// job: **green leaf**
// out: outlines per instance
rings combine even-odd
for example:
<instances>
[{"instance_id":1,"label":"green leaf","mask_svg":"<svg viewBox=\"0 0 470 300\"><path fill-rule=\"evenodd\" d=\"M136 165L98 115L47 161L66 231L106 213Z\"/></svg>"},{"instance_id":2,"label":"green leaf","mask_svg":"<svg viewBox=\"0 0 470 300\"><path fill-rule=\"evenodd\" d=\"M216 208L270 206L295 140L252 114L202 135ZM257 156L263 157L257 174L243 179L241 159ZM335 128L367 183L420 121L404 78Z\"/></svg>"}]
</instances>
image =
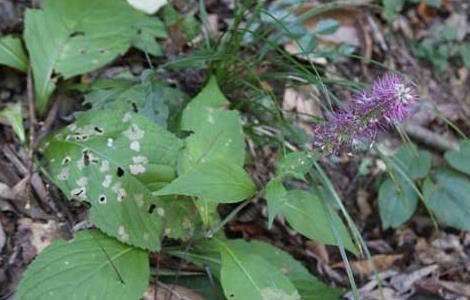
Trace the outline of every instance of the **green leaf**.
<instances>
[{"instance_id":1,"label":"green leaf","mask_svg":"<svg viewBox=\"0 0 470 300\"><path fill-rule=\"evenodd\" d=\"M456 169L467 174L470 174L470 140L461 140L460 143L460 149L456 151L450 151L446 152L444 156L451 166Z\"/></svg>"},{"instance_id":2,"label":"green leaf","mask_svg":"<svg viewBox=\"0 0 470 300\"><path fill-rule=\"evenodd\" d=\"M470 68L470 42L469 44L468 42L463 44L459 47L460 53L462 60L465 67Z\"/></svg>"},{"instance_id":3,"label":"green leaf","mask_svg":"<svg viewBox=\"0 0 470 300\"><path fill-rule=\"evenodd\" d=\"M201 197L219 203L229 203L238 202L252 196L255 192L256 188L253 182L247 173L241 167L222 161L209 161L199 165L188 172L177 178L168 185L153 194L160 196L169 195L181 195Z\"/></svg>"},{"instance_id":4,"label":"green leaf","mask_svg":"<svg viewBox=\"0 0 470 300\"><path fill-rule=\"evenodd\" d=\"M282 272L273 266L271 262L251 253L250 251L240 251L237 247L233 247L233 243L224 241L218 241L221 257L221 282L225 295L229 299L240 300L244 300L248 299L253 300L280 299L291 300L301 300L300 295L294 286Z\"/></svg>"},{"instance_id":5,"label":"green leaf","mask_svg":"<svg viewBox=\"0 0 470 300\"><path fill-rule=\"evenodd\" d=\"M0 123L6 123L12 126L13 130L23 144L25 141L25 132L23 124L23 119L21 102L17 102L13 104L8 104L0 113Z\"/></svg>"},{"instance_id":6,"label":"green leaf","mask_svg":"<svg viewBox=\"0 0 470 300\"><path fill-rule=\"evenodd\" d=\"M89 202L91 206L90 220L106 233L115 237L124 242L147 249L158 250L164 226L163 221L165 201L152 196L152 192L157 190L172 181L176 175L176 161L181 142L172 134L139 115L116 109L103 114L101 111L86 113L75 122L49 138L41 148L51 165L51 174L54 181L67 197Z\"/></svg>"},{"instance_id":7,"label":"green leaf","mask_svg":"<svg viewBox=\"0 0 470 300\"><path fill-rule=\"evenodd\" d=\"M292 152L281 158L278 162L277 166L278 170L277 172L279 177L290 176L294 177L298 179L305 180L305 174L310 171L314 162L320 157L318 153L309 152L303 151L297 152Z\"/></svg>"},{"instance_id":8,"label":"green leaf","mask_svg":"<svg viewBox=\"0 0 470 300\"><path fill-rule=\"evenodd\" d=\"M416 209L418 200L418 196L412 186L405 182L399 180L398 184L394 183L391 179L386 179L381 185L379 191L378 199L380 216L382 221L382 226L385 230L390 227L397 228L409 219L413 214Z\"/></svg>"},{"instance_id":9,"label":"green leaf","mask_svg":"<svg viewBox=\"0 0 470 300\"><path fill-rule=\"evenodd\" d=\"M394 156L392 168L398 175L396 176L401 176L399 171L396 170L399 168L407 174L412 180L423 178L427 176L431 168L432 159L432 155L428 151L422 150L418 150L416 146L412 144L401 146L398 152Z\"/></svg>"},{"instance_id":10,"label":"green leaf","mask_svg":"<svg viewBox=\"0 0 470 300\"><path fill-rule=\"evenodd\" d=\"M20 38L14 37L9 35L0 38L0 64L6 65L24 72L28 71L27 70L29 65L27 56L24 49Z\"/></svg>"},{"instance_id":11,"label":"green leaf","mask_svg":"<svg viewBox=\"0 0 470 300\"><path fill-rule=\"evenodd\" d=\"M434 175L434 180L426 179L423 188L423 195L428 205L439 220L448 225L463 230L470 230L470 218L468 217L470 214L470 181L465 177L453 171L444 169L439 171Z\"/></svg>"},{"instance_id":12,"label":"green leaf","mask_svg":"<svg viewBox=\"0 0 470 300\"><path fill-rule=\"evenodd\" d=\"M399 13L403 8L405 1L406 0L382 0L383 6L383 13L385 18L388 22L392 22L394 19L397 13Z\"/></svg>"},{"instance_id":13,"label":"green leaf","mask_svg":"<svg viewBox=\"0 0 470 300\"><path fill-rule=\"evenodd\" d=\"M281 209L282 213L292 227L301 234L313 240L319 241L331 245L338 245L332 227L334 227L340 238L345 248L356 254L356 249L346 228L336 212L329 208L333 220L328 219L327 211L325 211L325 205L321 203L322 200L316 195L307 191L297 190L292 190L287 192L287 199Z\"/></svg>"},{"instance_id":14,"label":"green leaf","mask_svg":"<svg viewBox=\"0 0 470 300\"><path fill-rule=\"evenodd\" d=\"M56 241L45 249L33 262L24 274L16 293L16 299L58 300L67 299L73 300L86 299L120 300L139 299L148 287L149 265L147 252L125 245L96 230L78 232L73 240L67 242L63 240Z\"/></svg>"},{"instance_id":15,"label":"green leaf","mask_svg":"<svg viewBox=\"0 0 470 300\"><path fill-rule=\"evenodd\" d=\"M212 76L204 88L186 107L183 112L181 123L181 129L192 132L192 134L184 140L185 146L179 158L178 162L179 168L178 173L182 175L188 172L202 163L217 160L222 160L238 167L242 167L244 162L245 154L245 146L244 137L239 114L235 111L228 111L223 108L229 103L219 88L215 77ZM195 202L205 225L210 225L216 216L216 212L217 200L202 198Z\"/></svg>"},{"instance_id":16,"label":"green leaf","mask_svg":"<svg viewBox=\"0 0 470 300\"><path fill-rule=\"evenodd\" d=\"M30 55L35 83L38 111L42 112L45 108L49 97L55 88L54 72L62 74L65 79L94 70L108 63L118 55L125 53L133 42L142 49L142 40L147 40L150 30L155 38L165 36L163 24L158 19L147 16L133 9L123 0L103 0L99 1L83 0L46 0L43 10L27 10L25 17L25 30L24 35L27 48ZM152 50L147 50L150 54Z\"/></svg>"},{"instance_id":17,"label":"green leaf","mask_svg":"<svg viewBox=\"0 0 470 300\"><path fill-rule=\"evenodd\" d=\"M319 21L315 27L313 33L322 35L326 35L335 33L339 28L340 26L340 22L335 19L327 18Z\"/></svg>"},{"instance_id":18,"label":"green leaf","mask_svg":"<svg viewBox=\"0 0 470 300\"><path fill-rule=\"evenodd\" d=\"M287 200L287 191L280 180L272 180L268 182L265 188L265 197L267 201L268 211L268 228L271 229L274 219L281 210Z\"/></svg>"},{"instance_id":19,"label":"green leaf","mask_svg":"<svg viewBox=\"0 0 470 300\"><path fill-rule=\"evenodd\" d=\"M224 242L227 243L238 252L243 252L252 254L270 262L277 270L282 272L293 284L297 289L303 300L331 300L338 299L343 292L343 289L330 288L319 280L308 271L302 264L287 253L272 245L264 242L253 240L249 242L241 240L228 240ZM195 248L189 252L183 251L174 251L170 253L202 267L209 267L216 277L220 279L220 269L221 261L220 254L213 240L210 241L205 240L195 242Z\"/></svg>"}]
</instances>

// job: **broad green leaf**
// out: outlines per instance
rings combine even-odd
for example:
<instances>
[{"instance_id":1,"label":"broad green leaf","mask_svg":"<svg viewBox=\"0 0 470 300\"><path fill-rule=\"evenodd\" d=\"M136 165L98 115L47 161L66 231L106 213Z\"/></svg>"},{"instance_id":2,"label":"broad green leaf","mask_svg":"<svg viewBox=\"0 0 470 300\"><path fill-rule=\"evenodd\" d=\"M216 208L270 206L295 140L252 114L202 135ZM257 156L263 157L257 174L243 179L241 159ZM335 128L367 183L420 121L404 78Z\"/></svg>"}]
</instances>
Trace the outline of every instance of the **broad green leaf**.
<instances>
[{"instance_id":1,"label":"broad green leaf","mask_svg":"<svg viewBox=\"0 0 470 300\"><path fill-rule=\"evenodd\" d=\"M456 151L450 151L446 152L444 156L451 166L456 169L460 171L470 175L470 140L461 140L460 143L460 149Z\"/></svg>"},{"instance_id":2,"label":"broad green leaf","mask_svg":"<svg viewBox=\"0 0 470 300\"><path fill-rule=\"evenodd\" d=\"M319 21L315 27L313 33L322 35L326 35L335 33L341 25L339 21L335 19L327 18Z\"/></svg>"},{"instance_id":3,"label":"broad green leaf","mask_svg":"<svg viewBox=\"0 0 470 300\"><path fill-rule=\"evenodd\" d=\"M75 122L49 138L42 146L42 151L51 164L51 175L56 184L67 197L89 202L91 206L90 218L102 231L117 238L121 241L147 249L158 250L164 228L163 219L167 200L157 199L152 193L175 179L177 154L182 143L172 134L139 115L116 109L110 110L105 114L100 111L86 113Z\"/></svg>"},{"instance_id":4,"label":"broad green leaf","mask_svg":"<svg viewBox=\"0 0 470 300\"><path fill-rule=\"evenodd\" d=\"M14 104L8 104L0 113L0 123L6 123L12 126L13 130L23 144L25 141L25 133L23 123L23 119L21 102L18 102Z\"/></svg>"},{"instance_id":5,"label":"broad green leaf","mask_svg":"<svg viewBox=\"0 0 470 300\"><path fill-rule=\"evenodd\" d=\"M272 264L272 260L266 260L259 256L253 254L249 251L240 251L237 247L233 247L233 243L219 240L218 243L221 256L221 282L225 295L228 299L241 300L265 300L269 299L300 300L300 295L294 286L284 274Z\"/></svg>"},{"instance_id":6,"label":"broad green leaf","mask_svg":"<svg viewBox=\"0 0 470 300\"><path fill-rule=\"evenodd\" d=\"M393 157L392 169L396 170L395 169L399 168L403 171L412 179L416 179L423 178L427 176L431 168L432 158L431 154L427 151L423 150L418 150L416 146L412 144L401 146L399 150ZM396 175L402 177L399 171Z\"/></svg>"},{"instance_id":7,"label":"broad green leaf","mask_svg":"<svg viewBox=\"0 0 470 300\"><path fill-rule=\"evenodd\" d=\"M204 88L184 109L181 121L181 129L192 132L192 134L184 140L185 146L181 153L178 161L179 165L178 173L181 175L188 172L202 163L217 160L221 160L233 164L238 167L242 167L244 162L245 154L245 146L244 137L239 114L235 111L228 111L223 108L229 103L219 88L215 77L212 76ZM195 203L199 211L204 224L210 226L216 216L217 199L200 198Z\"/></svg>"},{"instance_id":8,"label":"broad green leaf","mask_svg":"<svg viewBox=\"0 0 470 300\"><path fill-rule=\"evenodd\" d=\"M270 262L277 270L282 272L293 284L297 289L302 299L309 300L331 300L338 299L343 292L343 289L330 288L319 280L308 271L302 264L287 253L267 243L255 240L248 242L244 240L227 240L226 242L238 252L243 252L258 256L262 259ZM220 278L220 269L221 261L220 254L213 240L209 241L205 240L195 242L195 248L190 251L173 251L170 253L202 267L209 267L209 270L218 278Z\"/></svg>"},{"instance_id":9,"label":"broad green leaf","mask_svg":"<svg viewBox=\"0 0 470 300\"><path fill-rule=\"evenodd\" d=\"M279 177L288 176L292 176L298 179L305 180L305 174L310 171L314 162L321 156L317 153L302 151L297 152L292 152L281 158L278 162L277 166L278 170L277 173Z\"/></svg>"},{"instance_id":10,"label":"broad green leaf","mask_svg":"<svg viewBox=\"0 0 470 300\"><path fill-rule=\"evenodd\" d=\"M77 300L87 299L118 300L140 299L148 286L149 270L148 254L144 251L121 243L96 230L78 232L73 240L67 242L63 240L56 241L45 249L33 262L24 274L16 292L15 299L20 300L32 299L39 300L60 300L64 299Z\"/></svg>"},{"instance_id":11,"label":"broad green leaf","mask_svg":"<svg viewBox=\"0 0 470 300\"><path fill-rule=\"evenodd\" d=\"M9 35L0 38L0 65L6 65L24 72L26 72L28 68L28 59L22 44L21 39Z\"/></svg>"},{"instance_id":12,"label":"broad green leaf","mask_svg":"<svg viewBox=\"0 0 470 300\"><path fill-rule=\"evenodd\" d=\"M282 214L287 220L292 228L301 234L313 240L319 241L331 245L338 245L335 235L332 228L337 232L345 248L356 254L356 249L346 228L336 212L329 208L332 219L328 218L327 212L325 209L325 205L321 203L322 200L316 195L307 191L297 190L292 190L287 192L287 199L281 209Z\"/></svg>"},{"instance_id":13,"label":"broad green leaf","mask_svg":"<svg viewBox=\"0 0 470 300\"><path fill-rule=\"evenodd\" d=\"M154 37L162 37L166 35L163 25L157 18L146 16L131 7L123 0L103 0L99 1L85 0L46 0L42 10L27 10L25 17L25 28L24 37L31 60L35 84L38 111L42 112L45 108L49 97L55 87L54 73L60 73L65 79L94 70L108 63L118 55L125 53L133 42L142 49L143 41L147 40L151 30ZM146 50L151 54L151 50Z\"/></svg>"},{"instance_id":14,"label":"broad green leaf","mask_svg":"<svg viewBox=\"0 0 470 300\"><path fill-rule=\"evenodd\" d=\"M409 219L413 214L416 209L418 200L418 196L415 190L407 183L399 179L397 184L390 179L386 179L381 185L379 190L378 199L380 216L382 221L382 226L385 230L390 227L397 228Z\"/></svg>"},{"instance_id":15,"label":"broad green leaf","mask_svg":"<svg viewBox=\"0 0 470 300\"><path fill-rule=\"evenodd\" d=\"M159 196L170 195L182 195L199 197L220 203L229 203L238 202L252 196L256 190L254 183L244 169L235 165L222 161L209 161L197 166L187 173L183 174L154 194Z\"/></svg>"},{"instance_id":16,"label":"broad green leaf","mask_svg":"<svg viewBox=\"0 0 470 300\"><path fill-rule=\"evenodd\" d=\"M287 200L288 200L287 195L287 191L280 180L274 180L269 181L265 188L265 197L267 202L268 212L268 228L271 228L275 217L281 210Z\"/></svg>"},{"instance_id":17,"label":"broad green leaf","mask_svg":"<svg viewBox=\"0 0 470 300\"><path fill-rule=\"evenodd\" d=\"M433 180L427 178L423 187L423 194L426 202L437 217L441 221L445 224L463 230L470 230L470 181L465 177L452 170L438 170Z\"/></svg>"}]
</instances>

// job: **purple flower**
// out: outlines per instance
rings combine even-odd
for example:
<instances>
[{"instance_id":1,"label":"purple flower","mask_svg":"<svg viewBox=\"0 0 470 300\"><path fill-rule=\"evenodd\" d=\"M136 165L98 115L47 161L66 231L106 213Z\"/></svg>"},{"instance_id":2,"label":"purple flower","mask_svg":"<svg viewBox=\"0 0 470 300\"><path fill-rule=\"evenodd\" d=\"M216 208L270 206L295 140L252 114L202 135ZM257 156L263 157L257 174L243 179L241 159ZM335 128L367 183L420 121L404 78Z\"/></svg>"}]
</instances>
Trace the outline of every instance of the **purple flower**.
<instances>
[{"instance_id":1,"label":"purple flower","mask_svg":"<svg viewBox=\"0 0 470 300\"><path fill-rule=\"evenodd\" d=\"M336 154L345 147L354 147L361 143L361 141L374 139L378 130L386 128L403 120L410 114L412 106L415 104L416 100L415 92L413 86L396 74L387 74L375 80L370 89L364 90L356 94L349 105L330 116L327 122L321 124L314 129L314 147L329 153Z\"/></svg>"}]
</instances>

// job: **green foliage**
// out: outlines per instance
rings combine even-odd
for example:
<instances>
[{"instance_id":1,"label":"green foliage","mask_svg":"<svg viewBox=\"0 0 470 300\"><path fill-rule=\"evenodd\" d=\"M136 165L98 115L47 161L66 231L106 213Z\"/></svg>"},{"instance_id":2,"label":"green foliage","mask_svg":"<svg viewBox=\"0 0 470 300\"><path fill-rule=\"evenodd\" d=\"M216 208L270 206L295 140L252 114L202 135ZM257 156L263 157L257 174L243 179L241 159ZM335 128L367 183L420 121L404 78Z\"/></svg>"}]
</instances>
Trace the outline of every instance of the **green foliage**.
<instances>
[{"instance_id":1,"label":"green foliage","mask_svg":"<svg viewBox=\"0 0 470 300\"><path fill-rule=\"evenodd\" d=\"M49 138L43 145L42 151L51 164L51 174L54 181L67 197L89 202L92 206L90 217L93 223L106 233L123 241L143 248L155 250L160 249L160 240L164 227L165 201L153 196L152 192L156 191L174 179L176 175L176 161L181 142L173 135L140 115L117 108L113 110L108 109L106 115L99 111L86 113L75 122ZM151 206L157 207L150 211Z\"/></svg>"},{"instance_id":2,"label":"green foliage","mask_svg":"<svg viewBox=\"0 0 470 300\"><path fill-rule=\"evenodd\" d=\"M416 209L418 201L418 195L411 185L401 179L395 182L390 179L387 179L381 184L378 196L380 217L382 221L382 227L385 229L391 227L395 228L400 226L410 218Z\"/></svg>"},{"instance_id":3,"label":"green foliage","mask_svg":"<svg viewBox=\"0 0 470 300\"><path fill-rule=\"evenodd\" d=\"M26 72L28 68L28 59L24 49L20 38L14 37L10 35L0 38L0 65L6 65L24 72Z\"/></svg>"},{"instance_id":4,"label":"green foliage","mask_svg":"<svg viewBox=\"0 0 470 300\"><path fill-rule=\"evenodd\" d=\"M219 160L213 160L201 164L176 179L160 190L153 194L160 196L171 195L182 195L198 197L219 203L227 203L238 202L252 196L255 192L256 188L250 177L241 167Z\"/></svg>"},{"instance_id":5,"label":"green foliage","mask_svg":"<svg viewBox=\"0 0 470 300\"><path fill-rule=\"evenodd\" d=\"M432 178L426 179L423 188L423 192L426 202L440 221L447 225L464 230L470 230L470 220L468 217L470 213L470 182L467 177L453 171L440 168Z\"/></svg>"},{"instance_id":6,"label":"green foliage","mask_svg":"<svg viewBox=\"0 0 470 300\"><path fill-rule=\"evenodd\" d=\"M446 152L444 156L451 166L456 169L469 175L470 175L470 140L461 140L460 143L460 149L456 151L450 151Z\"/></svg>"},{"instance_id":7,"label":"green foliage","mask_svg":"<svg viewBox=\"0 0 470 300\"><path fill-rule=\"evenodd\" d=\"M13 104L8 104L4 109L0 111L0 123L6 123L12 126L13 130L23 144L26 140L25 136L25 132L23 124L23 119L21 101Z\"/></svg>"},{"instance_id":8,"label":"green foliage","mask_svg":"<svg viewBox=\"0 0 470 300\"><path fill-rule=\"evenodd\" d=\"M160 54L160 49L154 38L167 36L162 24L157 18L147 16L130 7L124 0L85 1L77 0L47 0L41 10L27 10L25 18L25 28L24 37L31 61L34 78L38 112L44 111L49 97L55 88L57 78L52 75L56 73L61 74L65 79L94 70L108 63L118 55L126 52L131 45L153 54Z\"/></svg>"},{"instance_id":9,"label":"green foliage","mask_svg":"<svg viewBox=\"0 0 470 300\"><path fill-rule=\"evenodd\" d=\"M21 300L34 299L60 300L65 299L77 300L86 299L121 300L138 299L142 296L148 285L149 271L148 257L145 251L123 244L101 233L97 230L77 232L73 240L67 242L62 240L56 241L48 247L37 257L24 274L16 292L15 299Z\"/></svg>"},{"instance_id":10,"label":"green foliage","mask_svg":"<svg viewBox=\"0 0 470 300\"><path fill-rule=\"evenodd\" d=\"M259 294L262 294L264 289L273 287L266 280L266 278L273 278L282 282L286 288L281 291L277 291L281 294L285 293L292 298L284 298L286 299L325 300L338 299L344 291L342 289L330 288L309 273L305 267L285 252L269 244L258 241L247 242L243 240L221 240L217 241L200 241L195 243L195 249L189 252L179 251L171 253L201 266L208 266L216 277L221 279L221 283L228 299L259 299ZM227 272L235 272L238 276L229 278L223 279L222 271L225 267ZM251 263L259 269L267 265L270 272L259 275L259 271L251 267ZM229 296L235 288L234 298ZM251 291L245 291L249 285ZM266 296L269 290L264 290ZM255 285L259 290L251 287ZM248 269L243 267L248 264ZM242 284L247 284L243 289ZM290 283L286 283L286 278ZM253 293L248 295L243 293ZM252 276L253 280L248 279ZM254 298L247 297L252 295Z\"/></svg>"},{"instance_id":11,"label":"green foliage","mask_svg":"<svg viewBox=\"0 0 470 300\"><path fill-rule=\"evenodd\" d=\"M298 179L305 181L305 174L310 171L314 162L320 158L320 153L301 151L289 153L281 158L277 163L278 172L277 172L279 177L291 176Z\"/></svg>"},{"instance_id":12,"label":"green foliage","mask_svg":"<svg viewBox=\"0 0 470 300\"><path fill-rule=\"evenodd\" d=\"M383 8L383 14L385 18L388 22L392 22L394 19L397 13L399 13L403 8L406 0L382 0Z\"/></svg>"}]
</instances>

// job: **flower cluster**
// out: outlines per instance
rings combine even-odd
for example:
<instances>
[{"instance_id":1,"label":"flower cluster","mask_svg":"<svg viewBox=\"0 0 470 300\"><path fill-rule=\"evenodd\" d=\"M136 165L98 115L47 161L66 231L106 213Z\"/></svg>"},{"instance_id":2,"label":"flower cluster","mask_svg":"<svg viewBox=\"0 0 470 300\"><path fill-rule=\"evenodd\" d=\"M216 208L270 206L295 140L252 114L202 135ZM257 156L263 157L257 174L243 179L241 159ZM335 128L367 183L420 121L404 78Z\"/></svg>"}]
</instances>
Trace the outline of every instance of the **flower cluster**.
<instances>
[{"instance_id":1,"label":"flower cluster","mask_svg":"<svg viewBox=\"0 0 470 300\"><path fill-rule=\"evenodd\" d=\"M362 91L354 96L351 102L343 109L338 111L330 116L326 122L318 126L314 130L314 147L328 153L336 154L342 149L358 145L361 141L374 139L378 130L385 128L400 122L409 115L413 106L416 102L416 96L413 86L398 75L394 74L387 74L377 79L376 79L370 88Z\"/></svg>"}]
</instances>

